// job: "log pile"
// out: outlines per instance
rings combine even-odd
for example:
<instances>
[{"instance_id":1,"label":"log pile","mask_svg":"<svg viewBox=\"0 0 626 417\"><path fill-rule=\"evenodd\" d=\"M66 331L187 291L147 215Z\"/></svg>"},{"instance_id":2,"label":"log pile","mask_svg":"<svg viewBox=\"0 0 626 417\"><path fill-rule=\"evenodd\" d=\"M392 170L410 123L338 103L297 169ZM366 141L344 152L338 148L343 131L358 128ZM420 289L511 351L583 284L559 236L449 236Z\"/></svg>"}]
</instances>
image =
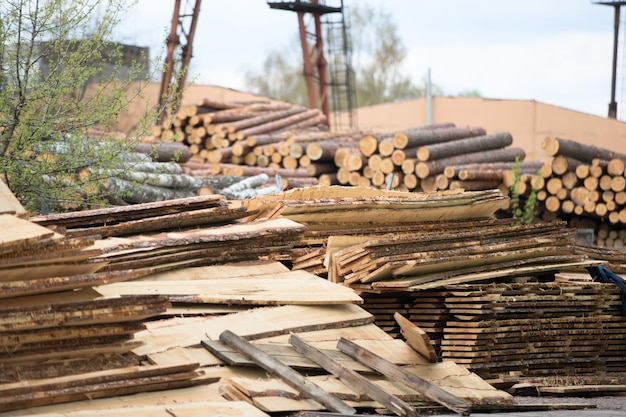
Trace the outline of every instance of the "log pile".
<instances>
[{"instance_id":1,"label":"log pile","mask_svg":"<svg viewBox=\"0 0 626 417\"><path fill-rule=\"evenodd\" d=\"M488 135L482 127L459 127L449 124L428 126L385 134L363 136L359 141L358 147L363 159L362 169L352 165L343 168L347 170L360 171L359 176L367 179L358 179L356 174L347 183L340 180L340 184L363 185L373 185L381 188L389 187L406 191L433 191L460 188L471 190L482 190L499 187L502 182L503 173L511 170L511 165L501 165L524 159L525 153L519 148L510 147L512 140L511 134L505 132ZM494 164L483 168L482 164ZM482 170L489 171L483 174Z\"/></svg>"},{"instance_id":2,"label":"log pile","mask_svg":"<svg viewBox=\"0 0 626 417\"><path fill-rule=\"evenodd\" d=\"M268 166L271 159L275 165L281 165L282 156L289 155L288 144L286 153L271 157L273 151L286 144L286 140L295 131L304 131L311 130L315 132L328 129L325 116L319 111L288 103L275 103L254 101L232 102L221 102L205 99L195 105L183 106L171 120L153 129L154 137L162 141L177 140L189 146L191 154L196 161L215 163L229 163L264 166ZM255 148L267 151L255 153L251 151Z\"/></svg>"},{"instance_id":3,"label":"log pile","mask_svg":"<svg viewBox=\"0 0 626 417\"><path fill-rule=\"evenodd\" d=\"M542 144L543 151L550 157L548 174L537 196L544 211L544 218L558 217L569 221L574 227L595 229L595 246L622 248L624 244L626 221L626 179L624 167L626 162L626 155L570 140L556 137L546 137Z\"/></svg>"}]
</instances>

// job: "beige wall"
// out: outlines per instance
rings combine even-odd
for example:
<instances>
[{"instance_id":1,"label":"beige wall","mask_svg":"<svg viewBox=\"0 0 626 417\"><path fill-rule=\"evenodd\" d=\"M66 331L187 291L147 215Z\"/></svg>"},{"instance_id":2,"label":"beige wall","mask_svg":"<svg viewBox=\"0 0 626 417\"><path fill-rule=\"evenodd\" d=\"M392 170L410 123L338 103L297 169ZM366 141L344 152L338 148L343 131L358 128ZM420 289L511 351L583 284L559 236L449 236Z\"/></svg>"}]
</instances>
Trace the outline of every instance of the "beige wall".
<instances>
[{"instance_id":1,"label":"beige wall","mask_svg":"<svg viewBox=\"0 0 626 417\"><path fill-rule=\"evenodd\" d=\"M520 146L527 152L526 160L548 160L541 148L541 143L546 136L556 136L574 140L626 154L626 123L570 110L531 100L503 100L468 97L459 98L445 97L434 97L432 108L433 123L453 122L458 126L470 125L484 127L489 134L504 131L512 133L514 141L513 146ZM387 132L422 126L427 124L426 98L396 102L359 109L357 113L359 128Z\"/></svg>"}]
</instances>

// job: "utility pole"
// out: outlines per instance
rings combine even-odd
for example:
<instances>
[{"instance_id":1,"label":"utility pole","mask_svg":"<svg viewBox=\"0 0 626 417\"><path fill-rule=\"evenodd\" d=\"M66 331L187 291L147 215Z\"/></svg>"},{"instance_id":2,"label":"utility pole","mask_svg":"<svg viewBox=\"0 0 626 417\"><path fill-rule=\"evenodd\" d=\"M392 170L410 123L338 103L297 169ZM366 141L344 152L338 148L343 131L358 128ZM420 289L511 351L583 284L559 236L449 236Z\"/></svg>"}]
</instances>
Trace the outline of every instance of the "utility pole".
<instances>
[{"instance_id":1,"label":"utility pole","mask_svg":"<svg viewBox=\"0 0 626 417\"><path fill-rule=\"evenodd\" d=\"M621 10L620 9L622 5L626 5L626 1L602 1L595 4L611 6L614 8L614 41L613 50L612 73L611 96L611 101L609 104L608 117L610 118L617 119L617 103L615 98L616 92L617 66L617 57L619 38L619 30L621 17L620 14Z\"/></svg>"}]
</instances>

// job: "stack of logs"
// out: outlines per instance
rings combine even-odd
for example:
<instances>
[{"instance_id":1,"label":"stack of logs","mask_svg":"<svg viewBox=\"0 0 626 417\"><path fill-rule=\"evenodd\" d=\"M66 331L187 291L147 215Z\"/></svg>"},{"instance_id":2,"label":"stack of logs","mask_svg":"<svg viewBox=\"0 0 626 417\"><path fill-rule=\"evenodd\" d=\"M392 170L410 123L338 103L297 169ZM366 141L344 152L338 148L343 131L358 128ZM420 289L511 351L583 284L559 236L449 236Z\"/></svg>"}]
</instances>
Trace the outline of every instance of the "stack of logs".
<instances>
[{"instance_id":1,"label":"stack of logs","mask_svg":"<svg viewBox=\"0 0 626 417\"><path fill-rule=\"evenodd\" d=\"M590 145L585 145L575 141L556 137L546 137L542 144L543 150L551 159L545 170L551 174L545 178L545 187L538 192L537 196L545 209L547 217L556 217L568 219L573 226L593 228L596 233L596 246L604 246L623 247L626 233L621 226L626 224L626 182L625 167L626 155Z\"/></svg>"},{"instance_id":2,"label":"stack of logs","mask_svg":"<svg viewBox=\"0 0 626 417\"><path fill-rule=\"evenodd\" d=\"M390 186L405 191L433 191L451 189L480 190L500 188L507 194L511 183L507 183L502 187L505 177L511 178L510 173L516 160L522 161L526 155L521 148L511 147L513 137L507 132L489 134L481 127L457 127L453 124L449 123L406 130L387 134L365 135L359 140L358 147L363 160L362 167L357 168L354 163L340 161L338 177L343 185L344 171L350 171L348 183L354 185ZM540 164L521 162L524 171L536 171Z\"/></svg>"},{"instance_id":3,"label":"stack of logs","mask_svg":"<svg viewBox=\"0 0 626 417\"><path fill-rule=\"evenodd\" d=\"M311 110L292 104L248 101L236 102L218 102L206 99L194 105L183 107L166 125L155 127L153 134L161 140L179 140L188 145L193 158L183 165L184 172L197 177L222 175L243 176L266 174L270 177L281 176L283 189L319 184L326 185L338 184L392 188L407 191L430 191L460 188L471 190L498 188L507 193L511 183L511 170L515 159L524 160L525 154L521 148L511 147L513 137L507 132L489 134L481 127L456 127L452 122L387 133L376 133L357 130L329 132L325 118L316 110ZM541 164L535 162L522 162L522 170L534 175Z\"/></svg>"},{"instance_id":4,"label":"stack of logs","mask_svg":"<svg viewBox=\"0 0 626 417\"><path fill-rule=\"evenodd\" d=\"M537 191L538 207L546 220L575 218L579 223L572 226L593 228L598 238L597 245L622 246L626 233L616 229L626 222L626 177L624 173L625 155L559 138L546 138L543 148L552 161L548 165L538 161L526 161L523 149L512 146L513 137L507 132L487 133L484 128L473 126L455 126L452 122L385 133L378 133L355 130L332 132L327 130L326 118L317 111L291 104L264 101L220 102L205 99L195 105L183 107L166 125L155 127L154 132L161 141L175 138L190 148L191 159L182 164L183 172L197 178L227 176L241 178L266 174L271 182L281 179L280 190L315 185L347 185L413 191L432 191L452 189L476 190L499 189L506 195L515 183L519 194L524 200L534 187ZM512 171L519 160L520 176L517 180ZM198 193L220 192L204 185Z\"/></svg>"}]
</instances>

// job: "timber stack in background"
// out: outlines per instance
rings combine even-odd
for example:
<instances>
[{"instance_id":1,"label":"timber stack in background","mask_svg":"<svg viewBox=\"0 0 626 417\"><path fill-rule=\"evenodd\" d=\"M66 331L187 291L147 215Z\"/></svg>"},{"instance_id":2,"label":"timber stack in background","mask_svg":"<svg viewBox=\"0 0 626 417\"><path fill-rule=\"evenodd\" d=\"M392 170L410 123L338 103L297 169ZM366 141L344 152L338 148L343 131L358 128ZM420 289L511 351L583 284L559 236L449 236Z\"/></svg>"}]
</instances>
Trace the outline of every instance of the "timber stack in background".
<instances>
[{"instance_id":1,"label":"timber stack in background","mask_svg":"<svg viewBox=\"0 0 626 417\"><path fill-rule=\"evenodd\" d=\"M533 196L537 219L550 220L561 219L594 238L580 241L586 246L622 248L626 239L626 177L624 173L626 155L560 138L547 137L543 147L550 162L526 161L523 149L513 146L513 138L509 132L488 132L480 126L458 126L447 123L383 133L358 130L328 131L325 117L317 111L287 103L264 101L223 102L205 99L195 105L185 106L163 125L153 127L153 137L146 138L137 148L136 158L129 158L128 169L112 172L105 186L113 191L127 191L125 199L118 204L132 204L202 195L221 194L230 199L241 199L314 185L344 185L424 192L460 189L471 191L498 189L505 195L511 194L523 203ZM90 174L87 168L78 176L88 178Z\"/></svg>"}]
</instances>

